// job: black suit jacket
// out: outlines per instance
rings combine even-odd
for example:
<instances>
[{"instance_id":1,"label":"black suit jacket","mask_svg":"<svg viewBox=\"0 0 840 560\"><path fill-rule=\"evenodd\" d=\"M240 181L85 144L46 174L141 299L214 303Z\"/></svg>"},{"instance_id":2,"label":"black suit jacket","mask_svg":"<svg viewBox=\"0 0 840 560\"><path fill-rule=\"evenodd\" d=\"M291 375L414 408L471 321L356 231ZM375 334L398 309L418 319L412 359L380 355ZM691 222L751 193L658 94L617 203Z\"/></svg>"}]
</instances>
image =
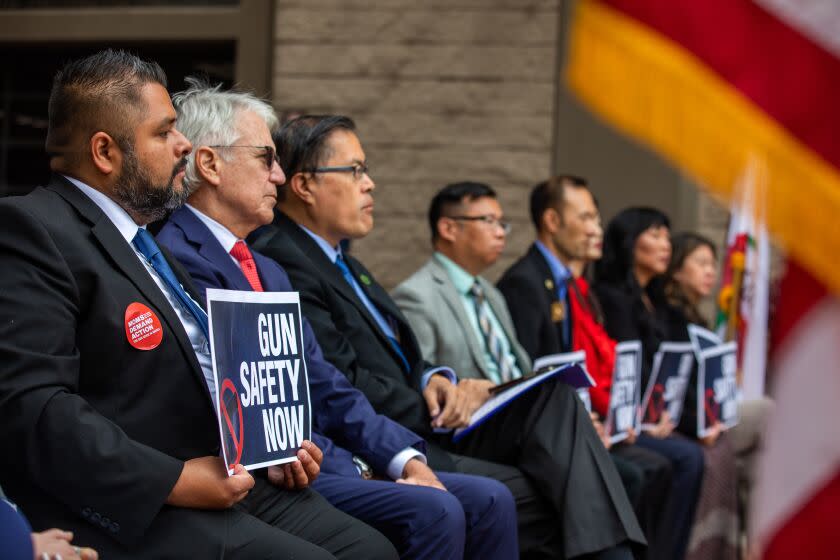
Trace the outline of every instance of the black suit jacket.
<instances>
[{"instance_id":1,"label":"black suit jacket","mask_svg":"<svg viewBox=\"0 0 840 560\"><path fill-rule=\"evenodd\" d=\"M532 245L527 253L514 263L502 276L497 285L505 298L521 345L525 348L532 360L547 355L571 351L571 326L573 318L569 315L570 345L563 345L562 322L552 321L551 307L560 302L550 267L536 245ZM567 313L570 313L568 289L564 305Z\"/></svg>"},{"instance_id":2,"label":"black suit jacket","mask_svg":"<svg viewBox=\"0 0 840 560\"><path fill-rule=\"evenodd\" d=\"M604 318L604 325L609 336L619 342L630 340L641 340L643 355L642 374L643 386L646 386L651 370L653 358L661 342L668 340L668 325L671 317L672 309L664 302L659 302L654 298L655 309L651 311L644 305L640 290L636 294L627 286L612 283L598 282L593 288L602 307Z\"/></svg>"},{"instance_id":3,"label":"black suit jacket","mask_svg":"<svg viewBox=\"0 0 840 560\"><path fill-rule=\"evenodd\" d=\"M0 394L0 449L0 482L9 496L23 509L36 531L55 526L76 531L76 540L93 546L113 538L126 546L139 540L161 510L187 459L219 453L218 430L208 390L192 346L174 310L125 239L95 203L63 177L54 177L47 188L38 188L29 195L0 200ZM145 304L157 315L163 327L163 339L156 349L144 351L129 346L125 326L126 308L135 301ZM189 286L189 276L164 252L183 285Z\"/></svg>"},{"instance_id":4,"label":"black suit jacket","mask_svg":"<svg viewBox=\"0 0 840 560\"><path fill-rule=\"evenodd\" d=\"M272 226L260 229L249 241L253 249L274 260L284 268L291 280L293 287L300 292L302 311L309 321L326 358L350 379L351 383L364 393L376 411L389 417L423 437L434 440L427 406L420 390L421 375L430 365L424 361L415 337L407 321L385 290L359 261L345 254L346 263L374 305L393 320L401 347L411 368L411 372L406 372L398 355L367 309L334 263L330 261L315 241L293 221L280 212L276 212ZM442 470L452 470L452 463L436 445L430 445L428 451L429 465Z\"/></svg>"}]
</instances>

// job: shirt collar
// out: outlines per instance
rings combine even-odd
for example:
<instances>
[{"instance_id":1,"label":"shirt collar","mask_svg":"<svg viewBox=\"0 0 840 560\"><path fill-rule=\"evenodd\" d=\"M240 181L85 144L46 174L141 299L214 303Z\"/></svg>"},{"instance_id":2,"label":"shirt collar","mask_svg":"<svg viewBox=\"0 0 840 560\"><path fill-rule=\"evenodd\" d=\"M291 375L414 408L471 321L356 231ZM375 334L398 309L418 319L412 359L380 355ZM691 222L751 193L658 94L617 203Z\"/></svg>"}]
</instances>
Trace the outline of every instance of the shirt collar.
<instances>
[{"instance_id":1,"label":"shirt collar","mask_svg":"<svg viewBox=\"0 0 840 560\"><path fill-rule=\"evenodd\" d=\"M74 178L65 175L64 177L78 188L96 204L117 228L120 233L129 244L131 244L140 227L145 228L145 226L139 226L123 208L112 199L100 191Z\"/></svg>"},{"instance_id":2,"label":"shirt collar","mask_svg":"<svg viewBox=\"0 0 840 560\"><path fill-rule=\"evenodd\" d=\"M565 283L570 278L571 274L567 267L558 259L556 255L547 248L540 240L535 241L535 245L542 254L550 268L555 284L559 286Z\"/></svg>"},{"instance_id":3,"label":"shirt collar","mask_svg":"<svg viewBox=\"0 0 840 560\"><path fill-rule=\"evenodd\" d=\"M304 226L300 224L297 224L300 228L310 236L322 250L331 262L335 263L337 256L342 254L340 245L337 247L332 247L327 241Z\"/></svg>"},{"instance_id":4,"label":"shirt collar","mask_svg":"<svg viewBox=\"0 0 840 560\"><path fill-rule=\"evenodd\" d=\"M213 235L219 242L226 252L230 253L236 243L239 239L229 230L224 226L189 204L185 205L191 211L206 225Z\"/></svg>"},{"instance_id":5,"label":"shirt collar","mask_svg":"<svg viewBox=\"0 0 840 560\"><path fill-rule=\"evenodd\" d=\"M453 283L457 291L462 294L468 294L478 278L470 274L460 266L446 256L439 252L435 251L433 256L443 267Z\"/></svg>"}]
</instances>

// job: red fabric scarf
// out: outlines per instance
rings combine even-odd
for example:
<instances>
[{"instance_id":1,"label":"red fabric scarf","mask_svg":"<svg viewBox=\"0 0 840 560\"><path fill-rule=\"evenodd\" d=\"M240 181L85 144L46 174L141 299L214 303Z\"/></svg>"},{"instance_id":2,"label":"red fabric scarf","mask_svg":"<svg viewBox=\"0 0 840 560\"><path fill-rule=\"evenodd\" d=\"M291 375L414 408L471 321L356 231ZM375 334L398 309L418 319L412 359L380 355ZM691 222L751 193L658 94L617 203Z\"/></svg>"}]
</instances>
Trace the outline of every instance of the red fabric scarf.
<instances>
[{"instance_id":1,"label":"red fabric scarf","mask_svg":"<svg viewBox=\"0 0 840 560\"><path fill-rule=\"evenodd\" d=\"M616 341L610 338L601 324L597 322L595 313L589 301L589 286L584 278L576 278L572 287L569 299L572 319L572 337L574 350L584 350L586 354L586 366L588 371L598 385L590 389L593 410L603 417L606 416L609 403L613 369L615 360L615 351Z\"/></svg>"}]
</instances>

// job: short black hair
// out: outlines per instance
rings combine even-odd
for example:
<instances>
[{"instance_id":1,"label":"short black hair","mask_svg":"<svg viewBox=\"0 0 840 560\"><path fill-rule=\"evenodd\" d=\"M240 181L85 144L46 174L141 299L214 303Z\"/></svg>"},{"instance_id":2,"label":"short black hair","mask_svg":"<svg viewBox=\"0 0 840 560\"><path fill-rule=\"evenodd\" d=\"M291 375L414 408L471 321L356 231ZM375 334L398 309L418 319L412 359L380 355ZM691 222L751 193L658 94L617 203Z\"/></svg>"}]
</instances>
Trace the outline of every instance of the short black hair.
<instances>
[{"instance_id":1,"label":"short black hair","mask_svg":"<svg viewBox=\"0 0 840 560\"><path fill-rule=\"evenodd\" d=\"M588 184L585 178L568 174L561 174L552 177L535 185L531 191L530 200L530 213L532 222L538 233L540 231L542 218L547 209L554 208L561 210L564 203L565 189L567 186L588 189Z\"/></svg>"},{"instance_id":2,"label":"short black hair","mask_svg":"<svg viewBox=\"0 0 840 560\"><path fill-rule=\"evenodd\" d=\"M452 209L465 201L471 201L486 197L496 198L496 193L491 187L483 183L466 181L449 184L442 188L432 199L428 213L428 222L430 227L432 244L437 240L437 224L440 219L449 215Z\"/></svg>"},{"instance_id":3,"label":"short black hair","mask_svg":"<svg viewBox=\"0 0 840 560\"><path fill-rule=\"evenodd\" d=\"M167 88L166 74L156 62L143 60L127 51L107 49L84 58L68 62L54 77L48 107L48 130L45 150L50 154L66 154L72 159L73 154L80 151L81 146L73 146L74 138L88 139L98 131L108 132L124 148L133 143L133 119L128 118L129 114L143 108L141 101L141 88L148 83L157 83Z\"/></svg>"},{"instance_id":4,"label":"short black hair","mask_svg":"<svg viewBox=\"0 0 840 560\"><path fill-rule=\"evenodd\" d=\"M344 130L355 133L356 126L353 120L347 116L335 115L303 115L286 122L274 135L274 140L280 165L287 177L290 178L296 174L314 169L330 155L327 140L334 130Z\"/></svg>"}]
</instances>

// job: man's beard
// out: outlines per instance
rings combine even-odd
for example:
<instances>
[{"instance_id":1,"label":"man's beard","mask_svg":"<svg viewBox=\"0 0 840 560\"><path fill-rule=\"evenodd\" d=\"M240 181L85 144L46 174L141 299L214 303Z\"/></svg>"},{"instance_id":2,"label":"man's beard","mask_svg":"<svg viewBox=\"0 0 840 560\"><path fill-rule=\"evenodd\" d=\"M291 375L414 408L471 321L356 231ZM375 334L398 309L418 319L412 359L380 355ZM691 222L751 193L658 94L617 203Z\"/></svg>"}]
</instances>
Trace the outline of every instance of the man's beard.
<instances>
[{"instance_id":1,"label":"man's beard","mask_svg":"<svg viewBox=\"0 0 840 560\"><path fill-rule=\"evenodd\" d=\"M135 218L140 218L147 224L161 219L184 204L190 193L184 186L177 192L174 186L175 176L187 166L186 156L175 166L169 180L166 185L156 185L146 170L140 167L133 146L123 147L124 159L122 169L117 180L114 193L122 207Z\"/></svg>"}]
</instances>

